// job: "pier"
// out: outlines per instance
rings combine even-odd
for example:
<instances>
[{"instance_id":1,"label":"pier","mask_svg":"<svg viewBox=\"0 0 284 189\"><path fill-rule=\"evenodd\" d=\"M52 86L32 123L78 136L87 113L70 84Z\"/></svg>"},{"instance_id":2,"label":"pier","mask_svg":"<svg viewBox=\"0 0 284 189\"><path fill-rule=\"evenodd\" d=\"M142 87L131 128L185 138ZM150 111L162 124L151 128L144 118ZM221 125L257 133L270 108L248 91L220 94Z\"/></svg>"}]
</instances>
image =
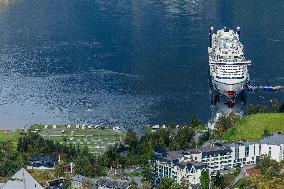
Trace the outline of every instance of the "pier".
<instances>
[{"instance_id":1,"label":"pier","mask_svg":"<svg viewBox=\"0 0 284 189\"><path fill-rule=\"evenodd\" d=\"M248 86L248 91L266 91L270 92L277 91L284 91L284 86L250 86L249 88Z\"/></svg>"}]
</instances>

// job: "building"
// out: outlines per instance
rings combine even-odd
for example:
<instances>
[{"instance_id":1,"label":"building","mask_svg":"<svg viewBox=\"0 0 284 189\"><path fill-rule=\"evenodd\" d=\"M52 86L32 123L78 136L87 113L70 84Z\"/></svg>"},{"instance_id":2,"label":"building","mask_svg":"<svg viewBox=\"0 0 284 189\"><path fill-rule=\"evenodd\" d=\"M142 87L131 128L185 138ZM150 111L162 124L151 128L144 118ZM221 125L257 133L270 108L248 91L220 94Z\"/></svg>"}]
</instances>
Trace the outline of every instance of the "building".
<instances>
[{"instance_id":1,"label":"building","mask_svg":"<svg viewBox=\"0 0 284 189\"><path fill-rule=\"evenodd\" d=\"M209 146L205 147L197 148L184 151L174 151L168 152L166 156L160 156L156 157L155 167L156 175L158 179L165 178L170 178L175 180L180 183L183 179L192 185L196 185L200 183L200 178L202 170L208 169L210 172L210 174L215 174L219 171L228 169L233 168L233 164L234 160L233 158L231 149L229 147L221 146Z\"/></svg>"},{"instance_id":2,"label":"building","mask_svg":"<svg viewBox=\"0 0 284 189\"><path fill-rule=\"evenodd\" d=\"M243 172L245 172L245 176L248 176L261 174L261 169L251 168L249 169L247 169Z\"/></svg>"},{"instance_id":3,"label":"building","mask_svg":"<svg viewBox=\"0 0 284 189\"><path fill-rule=\"evenodd\" d=\"M255 142L236 142L238 143L227 144L226 146L230 147L232 151L232 155L234 159L234 166L236 166L251 165L256 164L257 159L259 158L261 154L260 149L261 151L261 147L259 143Z\"/></svg>"},{"instance_id":4,"label":"building","mask_svg":"<svg viewBox=\"0 0 284 189\"><path fill-rule=\"evenodd\" d=\"M276 160L277 162L281 162L279 161L284 160L284 135L276 133L273 133L272 135L265 138L259 141L260 147L260 154L263 155L267 155L271 157L271 159Z\"/></svg>"},{"instance_id":5,"label":"building","mask_svg":"<svg viewBox=\"0 0 284 189\"><path fill-rule=\"evenodd\" d=\"M6 183L0 188L3 189L44 189L27 171L23 168L22 168L14 174L7 183Z\"/></svg>"},{"instance_id":6,"label":"building","mask_svg":"<svg viewBox=\"0 0 284 189\"><path fill-rule=\"evenodd\" d=\"M27 166L27 169L54 169L55 165L57 165L59 161L59 158L50 156L35 156L37 157L32 157L31 156L30 161Z\"/></svg>"},{"instance_id":7,"label":"building","mask_svg":"<svg viewBox=\"0 0 284 189\"><path fill-rule=\"evenodd\" d=\"M114 179L107 177L103 177L97 180L97 179L87 177L80 175L75 175L72 179L72 187L79 189L81 188L100 189L128 189L130 186L131 182L126 180Z\"/></svg>"},{"instance_id":8,"label":"building","mask_svg":"<svg viewBox=\"0 0 284 189\"><path fill-rule=\"evenodd\" d=\"M72 181L71 183L73 188L79 188L77 189L83 188L83 186L88 184L90 188L91 189L96 189L98 188L96 183L97 181L96 179L90 178L80 175L76 175L72 177Z\"/></svg>"},{"instance_id":9,"label":"building","mask_svg":"<svg viewBox=\"0 0 284 189\"><path fill-rule=\"evenodd\" d=\"M254 165L260 157L260 156L265 155L270 156L270 158L279 162L284 159L284 135L276 133L273 133L272 135L265 138L257 142L240 142L224 145L231 148L233 157L234 157L234 166Z\"/></svg>"},{"instance_id":10,"label":"building","mask_svg":"<svg viewBox=\"0 0 284 189\"><path fill-rule=\"evenodd\" d=\"M113 179L108 177L103 177L99 179L96 184L97 184L98 189L128 189L130 186L131 182L129 181L117 179Z\"/></svg>"},{"instance_id":11,"label":"building","mask_svg":"<svg viewBox=\"0 0 284 189\"><path fill-rule=\"evenodd\" d=\"M198 185L200 182L201 170L208 169L211 175L215 175L219 171L222 173L230 172L235 166L255 165L260 156L267 155L271 157L271 159L278 161L284 160L284 135L276 133L275 133L257 142L240 142L229 144L218 143L208 144L200 148L191 149L183 151L171 151L166 153L158 152L160 151L155 152L156 156L155 167L156 176L158 181L163 178L170 178L180 182L183 180L187 181L190 185ZM251 174L258 173L258 170L249 170L246 174Z\"/></svg>"},{"instance_id":12,"label":"building","mask_svg":"<svg viewBox=\"0 0 284 189\"><path fill-rule=\"evenodd\" d=\"M185 154L185 159L189 159L195 161L203 163L207 166L211 173L212 174L218 173L216 172L218 171L225 170L231 168L233 168L234 160L233 156L232 155L232 151L229 147L225 146L206 146L208 147L204 147L192 149L188 150L186 156Z\"/></svg>"},{"instance_id":13,"label":"building","mask_svg":"<svg viewBox=\"0 0 284 189\"><path fill-rule=\"evenodd\" d=\"M166 158L161 157L157 159L156 160L156 166L155 164L156 173L157 177L161 179L162 178L170 178L177 181L177 182L181 182L183 180L187 181L190 184L199 184L200 182L200 178L202 170L206 168L206 165L204 164L192 161L188 162L180 162L177 160L171 159L166 157Z\"/></svg>"}]
</instances>

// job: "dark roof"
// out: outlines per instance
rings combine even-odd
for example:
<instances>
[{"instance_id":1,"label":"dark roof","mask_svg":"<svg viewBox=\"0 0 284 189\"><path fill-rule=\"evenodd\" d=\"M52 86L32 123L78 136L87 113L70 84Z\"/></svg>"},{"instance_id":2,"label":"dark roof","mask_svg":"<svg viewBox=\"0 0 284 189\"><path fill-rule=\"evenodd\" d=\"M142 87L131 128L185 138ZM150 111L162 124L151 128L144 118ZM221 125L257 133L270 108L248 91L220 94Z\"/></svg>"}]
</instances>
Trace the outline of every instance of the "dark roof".
<instances>
[{"instance_id":1,"label":"dark roof","mask_svg":"<svg viewBox=\"0 0 284 189\"><path fill-rule=\"evenodd\" d=\"M30 158L30 163L29 161L28 166L39 167L43 166L44 167L52 168L58 163L58 159L57 157L49 156L35 156Z\"/></svg>"},{"instance_id":2,"label":"dark roof","mask_svg":"<svg viewBox=\"0 0 284 189\"><path fill-rule=\"evenodd\" d=\"M126 189L128 188L131 182L130 181L122 180L115 180L108 177L104 177L100 178L97 182L97 185L100 186L104 186L108 188Z\"/></svg>"},{"instance_id":3,"label":"dark roof","mask_svg":"<svg viewBox=\"0 0 284 189\"><path fill-rule=\"evenodd\" d=\"M58 161L58 157L50 156L34 156L30 158L30 161Z\"/></svg>"},{"instance_id":4,"label":"dark roof","mask_svg":"<svg viewBox=\"0 0 284 189\"><path fill-rule=\"evenodd\" d=\"M181 158L184 157L184 153L185 155L184 151L171 151L167 153L167 156L165 156L166 159L171 160L176 160Z\"/></svg>"},{"instance_id":5,"label":"dark roof","mask_svg":"<svg viewBox=\"0 0 284 189\"><path fill-rule=\"evenodd\" d=\"M72 177L72 180L75 181L79 182L83 182L87 177L80 175L76 175Z\"/></svg>"},{"instance_id":6,"label":"dark roof","mask_svg":"<svg viewBox=\"0 0 284 189\"><path fill-rule=\"evenodd\" d=\"M188 150L186 151L190 154L197 154L202 153L202 157L211 155L215 154L226 153L231 152L231 149L229 147L225 146L207 146L205 147L197 148Z\"/></svg>"},{"instance_id":7,"label":"dark roof","mask_svg":"<svg viewBox=\"0 0 284 189\"><path fill-rule=\"evenodd\" d=\"M259 141L259 143L264 144L277 145L284 144L284 135L276 133L272 133L274 134L271 136L269 136Z\"/></svg>"},{"instance_id":8,"label":"dark roof","mask_svg":"<svg viewBox=\"0 0 284 189\"><path fill-rule=\"evenodd\" d=\"M189 171L193 166L195 169L202 169L206 167L206 166L205 164L194 161L191 161L187 162L177 162L176 164L179 168L183 168L182 169L186 167Z\"/></svg>"},{"instance_id":9,"label":"dark roof","mask_svg":"<svg viewBox=\"0 0 284 189\"><path fill-rule=\"evenodd\" d=\"M162 147L158 147L154 149L154 151L156 155L165 157L167 155L167 151L163 148Z\"/></svg>"}]
</instances>

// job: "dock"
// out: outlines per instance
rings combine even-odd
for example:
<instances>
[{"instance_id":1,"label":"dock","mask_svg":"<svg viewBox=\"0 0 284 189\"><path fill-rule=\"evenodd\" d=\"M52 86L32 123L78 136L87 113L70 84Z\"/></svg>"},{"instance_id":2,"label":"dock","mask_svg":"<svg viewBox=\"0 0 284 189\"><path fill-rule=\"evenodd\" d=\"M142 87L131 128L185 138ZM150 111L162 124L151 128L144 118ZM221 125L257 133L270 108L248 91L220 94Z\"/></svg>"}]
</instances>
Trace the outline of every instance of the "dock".
<instances>
[{"instance_id":1,"label":"dock","mask_svg":"<svg viewBox=\"0 0 284 189\"><path fill-rule=\"evenodd\" d=\"M248 86L248 91L264 91L271 92L275 91L273 92L278 91L284 91L284 86L250 86L249 88Z\"/></svg>"}]
</instances>

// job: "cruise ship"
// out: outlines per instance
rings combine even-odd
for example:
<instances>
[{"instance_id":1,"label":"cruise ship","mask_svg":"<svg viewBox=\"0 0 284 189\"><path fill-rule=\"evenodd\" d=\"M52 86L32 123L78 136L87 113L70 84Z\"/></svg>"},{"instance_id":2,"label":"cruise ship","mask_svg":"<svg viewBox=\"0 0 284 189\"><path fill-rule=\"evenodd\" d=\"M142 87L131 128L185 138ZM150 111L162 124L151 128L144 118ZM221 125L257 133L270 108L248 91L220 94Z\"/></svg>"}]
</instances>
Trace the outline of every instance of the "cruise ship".
<instances>
[{"instance_id":1,"label":"cruise ship","mask_svg":"<svg viewBox=\"0 0 284 189\"><path fill-rule=\"evenodd\" d=\"M248 73L248 65L250 65L251 61L246 59L244 53L243 46L240 41L240 29L238 26L236 32L225 27L225 28L218 30L215 34L213 26L210 29L210 45L208 48L209 60L210 78L210 82L215 91L220 94L226 96L230 99L241 93L245 90L249 76Z\"/></svg>"}]
</instances>

